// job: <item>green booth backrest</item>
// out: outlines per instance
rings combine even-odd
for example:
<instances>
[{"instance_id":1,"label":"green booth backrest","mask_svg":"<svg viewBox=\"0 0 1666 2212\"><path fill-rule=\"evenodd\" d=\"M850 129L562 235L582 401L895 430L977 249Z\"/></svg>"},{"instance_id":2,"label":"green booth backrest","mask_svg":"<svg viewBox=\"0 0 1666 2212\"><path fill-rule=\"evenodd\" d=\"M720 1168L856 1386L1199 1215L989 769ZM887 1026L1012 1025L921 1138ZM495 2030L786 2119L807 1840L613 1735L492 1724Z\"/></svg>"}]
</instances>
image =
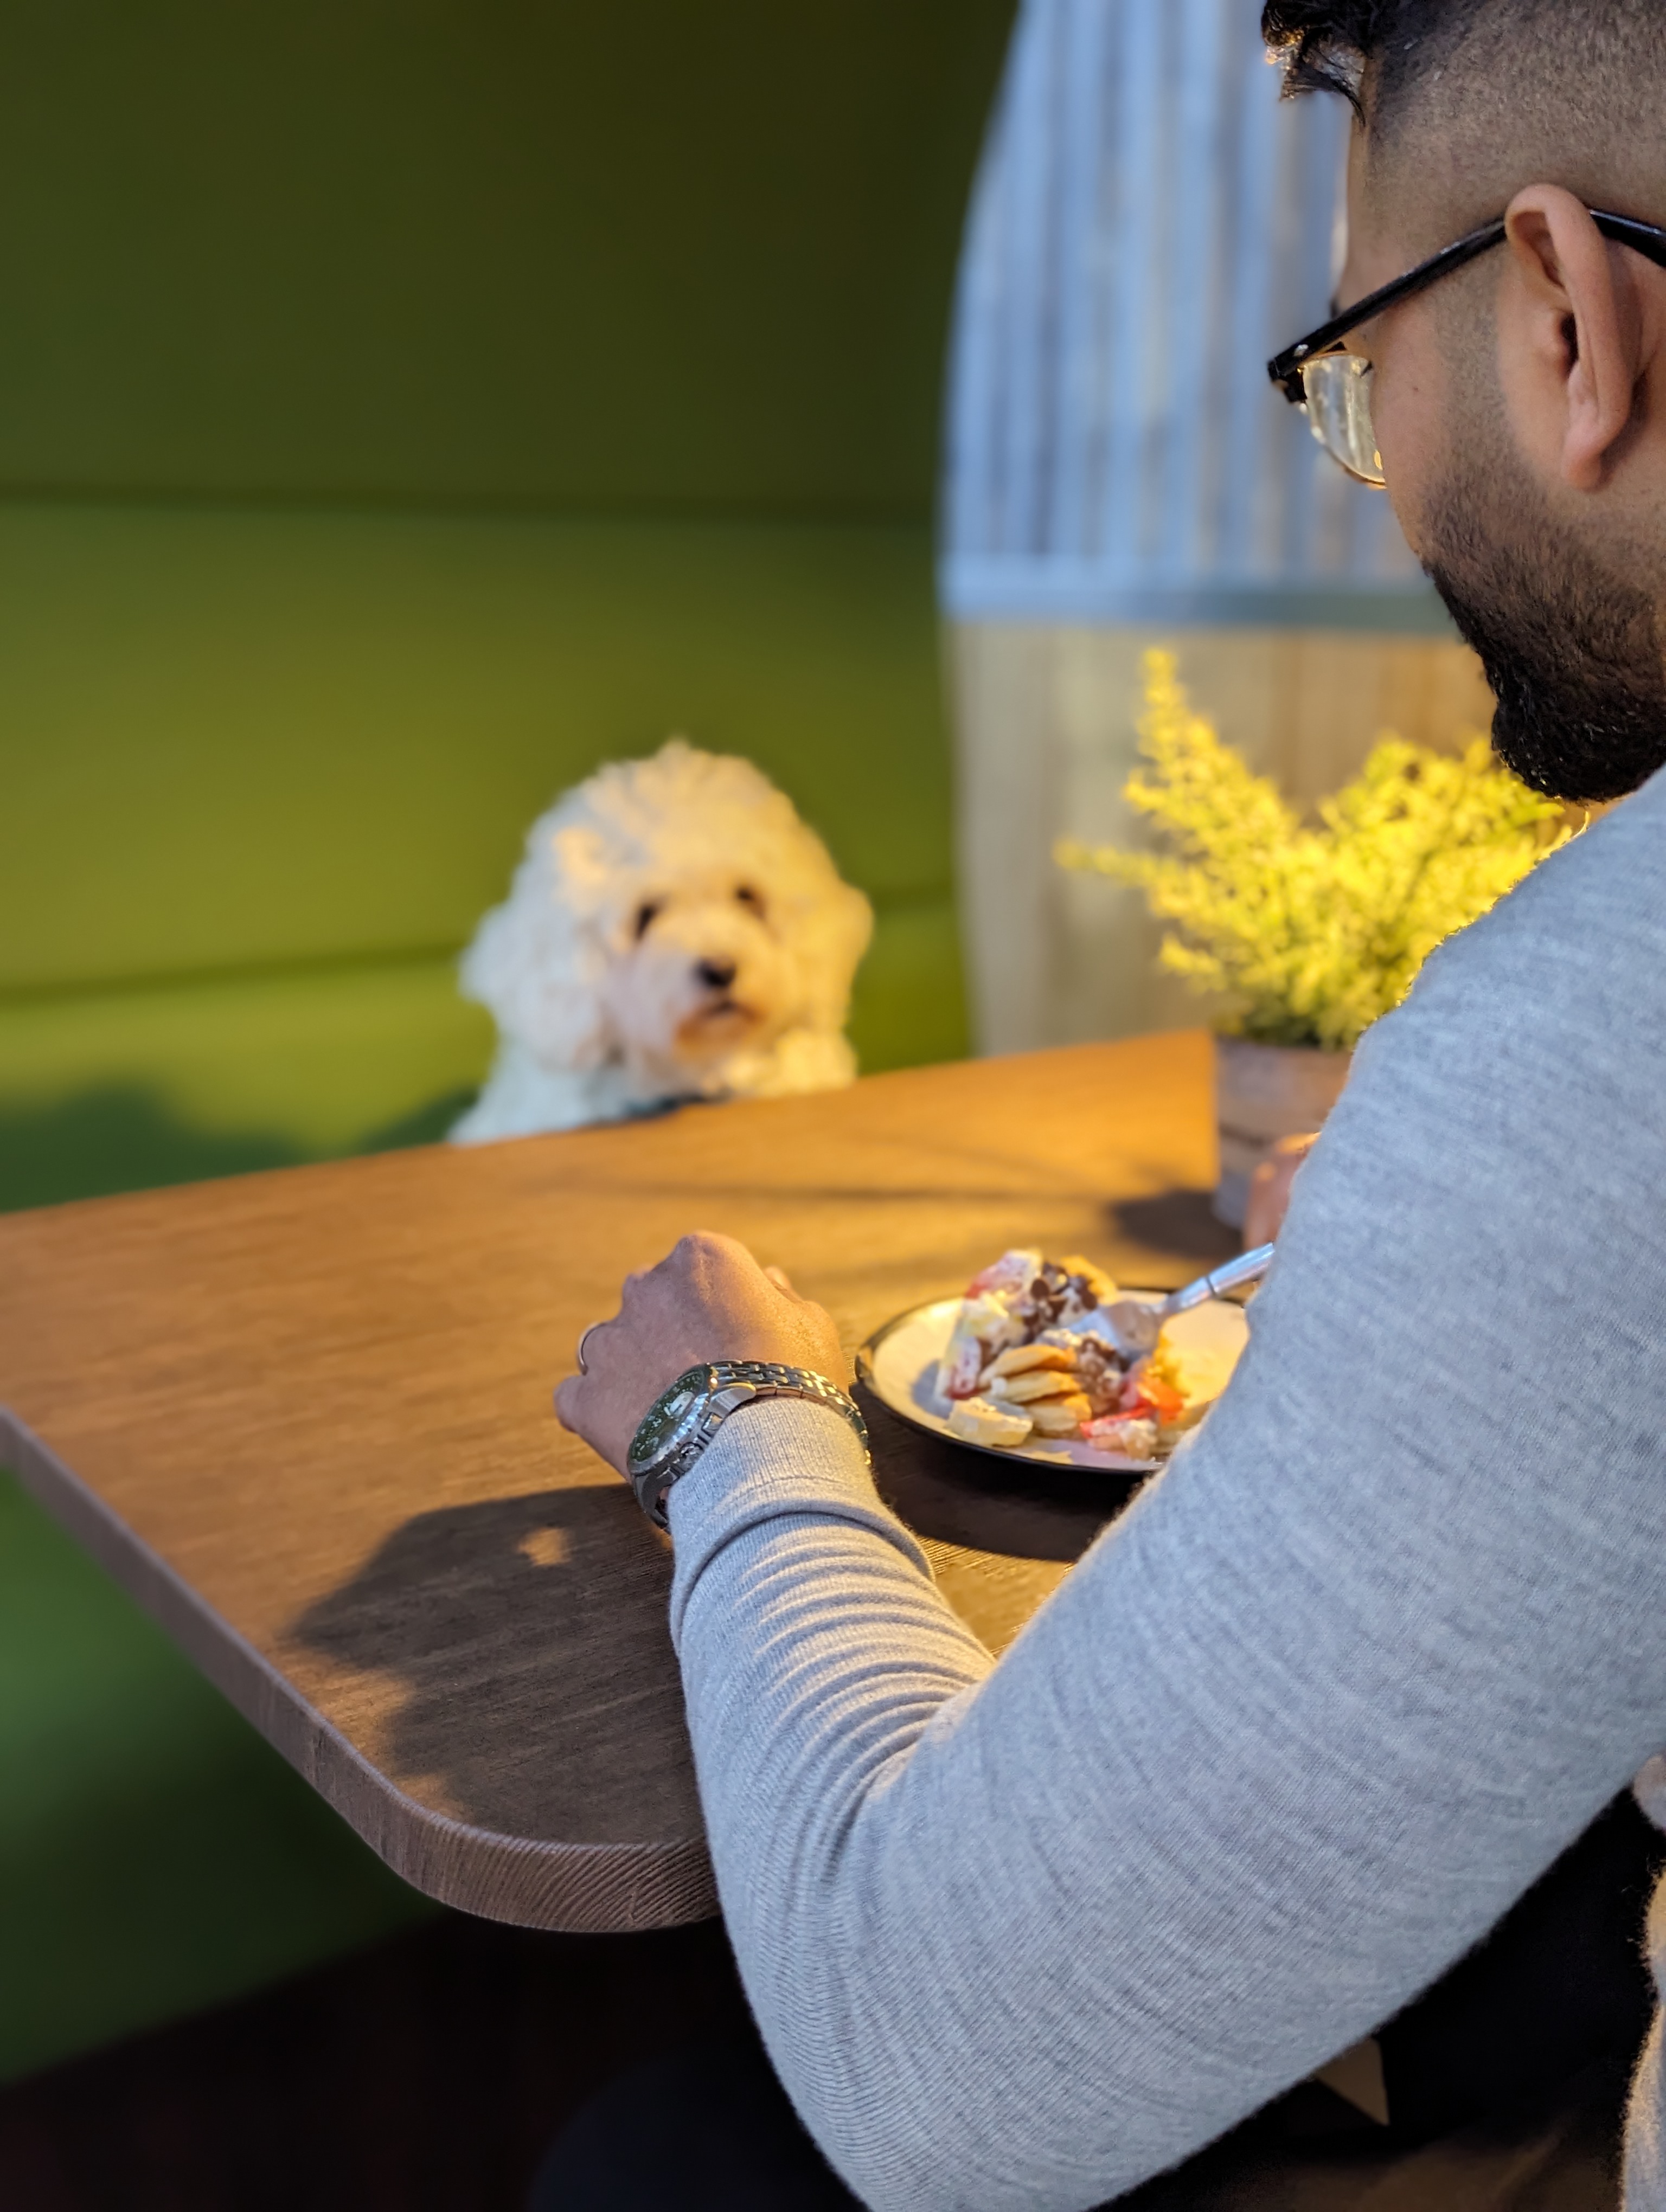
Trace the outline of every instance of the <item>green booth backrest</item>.
<instances>
[{"instance_id":1,"label":"green booth backrest","mask_svg":"<svg viewBox=\"0 0 1666 2212\"><path fill-rule=\"evenodd\" d=\"M148 1115L156 1174L343 1149L444 1103L479 1077L489 1041L483 1018L455 1000L453 956L506 878L532 815L600 759L650 749L672 732L752 756L786 786L880 911L854 1024L868 1066L939 1056L963 1042L929 541L943 346L964 204L1011 10L1006 0L590 6L310 0L286 7L90 4L0 15L0 261L9 282L0 371L0 781L9 859L0 912L0 1204L142 1179Z\"/></svg>"},{"instance_id":2,"label":"green booth backrest","mask_svg":"<svg viewBox=\"0 0 1666 2212\"><path fill-rule=\"evenodd\" d=\"M382 501L923 520L933 501L943 337L966 193L1010 12L1006 0L85 0L73 8L9 7L0 24L0 258L8 272L7 344L0 352L0 480L14 490Z\"/></svg>"}]
</instances>

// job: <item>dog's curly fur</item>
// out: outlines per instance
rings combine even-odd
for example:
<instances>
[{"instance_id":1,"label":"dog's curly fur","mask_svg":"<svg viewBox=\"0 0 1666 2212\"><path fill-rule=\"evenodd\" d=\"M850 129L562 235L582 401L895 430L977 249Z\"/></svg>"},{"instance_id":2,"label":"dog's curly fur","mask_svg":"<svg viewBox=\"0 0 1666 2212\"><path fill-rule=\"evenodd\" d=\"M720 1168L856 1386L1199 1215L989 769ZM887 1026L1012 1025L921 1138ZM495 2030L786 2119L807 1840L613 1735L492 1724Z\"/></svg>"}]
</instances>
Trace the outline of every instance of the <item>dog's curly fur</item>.
<instances>
[{"instance_id":1,"label":"dog's curly fur","mask_svg":"<svg viewBox=\"0 0 1666 2212\"><path fill-rule=\"evenodd\" d=\"M702 753L674 738L652 758L609 766L566 794L533 825L507 901L485 916L461 964L462 989L494 1014L501 1034L496 1064L479 1100L452 1132L454 1141L477 1142L623 1118L678 1099L775 1095L837 1087L853 1079L856 1062L843 1033L851 983L873 930L869 902L840 878L821 840L800 821L789 800L747 761Z\"/></svg>"}]
</instances>

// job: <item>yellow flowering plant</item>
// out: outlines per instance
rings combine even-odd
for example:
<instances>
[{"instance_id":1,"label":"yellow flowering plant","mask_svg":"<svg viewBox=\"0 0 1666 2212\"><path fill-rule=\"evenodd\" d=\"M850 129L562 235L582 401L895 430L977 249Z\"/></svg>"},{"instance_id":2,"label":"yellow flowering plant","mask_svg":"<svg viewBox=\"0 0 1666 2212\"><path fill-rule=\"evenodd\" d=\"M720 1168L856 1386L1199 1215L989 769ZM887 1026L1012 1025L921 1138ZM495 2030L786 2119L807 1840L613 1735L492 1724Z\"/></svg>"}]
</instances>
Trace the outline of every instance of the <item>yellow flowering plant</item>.
<instances>
[{"instance_id":1,"label":"yellow flowering plant","mask_svg":"<svg viewBox=\"0 0 1666 2212\"><path fill-rule=\"evenodd\" d=\"M1172 849L1144 854L1060 841L1055 856L1066 868L1094 870L1143 890L1152 914L1166 924L1159 963L1200 991L1225 997L1221 1030L1266 1043L1344 1050L1405 996L1425 958L1444 939L1480 916L1569 835L1557 804L1535 793L1499 763L1481 736L1455 758L1385 735L1356 780L1319 806L1317 824L1305 823L1268 778L1257 776L1207 720L1191 712L1171 653L1146 654L1140 750L1148 767L1130 777L1124 795Z\"/></svg>"}]
</instances>

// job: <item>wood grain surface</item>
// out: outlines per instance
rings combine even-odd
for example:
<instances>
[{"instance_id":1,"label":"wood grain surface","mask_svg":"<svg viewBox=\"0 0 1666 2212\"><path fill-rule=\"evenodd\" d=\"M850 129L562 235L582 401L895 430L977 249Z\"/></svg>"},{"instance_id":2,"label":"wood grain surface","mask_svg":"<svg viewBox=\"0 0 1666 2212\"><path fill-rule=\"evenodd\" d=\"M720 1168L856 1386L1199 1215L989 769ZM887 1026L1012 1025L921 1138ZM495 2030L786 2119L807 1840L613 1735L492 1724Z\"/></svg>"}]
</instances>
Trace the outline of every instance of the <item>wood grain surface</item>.
<instances>
[{"instance_id":1,"label":"wood grain surface","mask_svg":"<svg viewBox=\"0 0 1666 2212\"><path fill-rule=\"evenodd\" d=\"M1214 1175L1208 1040L1189 1034L888 1075L818 1097L688 1109L656 1121L471 1150L429 1149L13 1215L0 1230L0 1457L393 1867L421 1889L476 1914L556 1929L623 1930L699 1917L715 1909L666 1618L670 1559L622 1484L552 1419L550 1395L585 1324L615 1310L618 1281L693 1226L733 1232L832 1310L849 1348L901 1308L949 1291L1014 1241L1087 1253L1132 1283L1173 1284L1231 1249L1202 1196ZM994 1649L1006 1643L1123 1499L1115 1479L1023 1472L920 1436L870 1405L880 1483L928 1544L947 1596Z\"/></svg>"}]
</instances>

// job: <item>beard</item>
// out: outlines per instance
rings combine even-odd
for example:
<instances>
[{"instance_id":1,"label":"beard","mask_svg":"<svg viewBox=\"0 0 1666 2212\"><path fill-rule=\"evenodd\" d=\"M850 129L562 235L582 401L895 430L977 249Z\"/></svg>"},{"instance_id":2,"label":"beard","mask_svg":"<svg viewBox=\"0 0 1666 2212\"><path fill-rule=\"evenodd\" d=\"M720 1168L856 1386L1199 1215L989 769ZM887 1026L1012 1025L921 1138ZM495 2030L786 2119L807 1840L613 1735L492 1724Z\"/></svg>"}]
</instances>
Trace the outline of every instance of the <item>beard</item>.
<instances>
[{"instance_id":1,"label":"beard","mask_svg":"<svg viewBox=\"0 0 1666 2212\"><path fill-rule=\"evenodd\" d=\"M1554 515L1514 453L1496 449L1466 461L1443 485L1424 532L1426 568L1463 638L1477 653L1497 702L1492 744L1504 763L1534 789L1559 799L1592 803L1617 799L1636 789L1666 763L1666 678L1654 599L1597 560L1572 531Z\"/></svg>"}]
</instances>

